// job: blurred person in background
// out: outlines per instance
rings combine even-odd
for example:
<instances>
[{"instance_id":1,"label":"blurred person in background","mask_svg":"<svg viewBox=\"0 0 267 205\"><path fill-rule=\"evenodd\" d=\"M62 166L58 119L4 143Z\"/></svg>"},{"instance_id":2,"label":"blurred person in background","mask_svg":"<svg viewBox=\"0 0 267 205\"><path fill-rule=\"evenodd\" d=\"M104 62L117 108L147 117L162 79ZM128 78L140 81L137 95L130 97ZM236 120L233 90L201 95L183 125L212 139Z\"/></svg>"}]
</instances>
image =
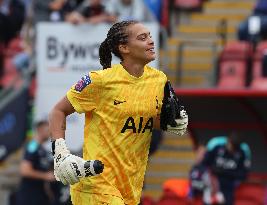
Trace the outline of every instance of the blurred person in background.
<instances>
[{"instance_id":1,"label":"blurred person in background","mask_svg":"<svg viewBox=\"0 0 267 205\"><path fill-rule=\"evenodd\" d=\"M67 0L33 0L33 22L35 26L38 22L60 21L63 21L63 10L65 3L66 5Z\"/></svg>"},{"instance_id":2,"label":"blurred person in background","mask_svg":"<svg viewBox=\"0 0 267 205\"><path fill-rule=\"evenodd\" d=\"M206 147L203 145L199 145L195 153L196 153L195 161L189 172L190 189L189 194L189 198L194 199L202 199L202 197L203 191L206 185L204 181L205 173L206 175L207 171L206 167L201 164L202 161L204 157L206 151Z\"/></svg>"},{"instance_id":3,"label":"blurred person in background","mask_svg":"<svg viewBox=\"0 0 267 205\"><path fill-rule=\"evenodd\" d=\"M250 41L255 44L259 42L259 41L266 40L267 38L267 0L257 0L254 8L253 9L252 14L246 19L242 22L240 24L238 27L238 39L242 41Z\"/></svg>"},{"instance_id":4,"label":"blurred person in background","mask_svg":"<svg viewBox=\"0 0 267 205\"><path fill-rule=\"evenodd\" d=\"M223 194L222 193L219 188L218 181L217 179L202 162L206 153L206 147L203 145L199 145L199 146L196 151L196 159L189 173L190 188L189 195L189 200L190 198L192 204L199 204L202 202L207 205L219 204L223 204L224 200Z\"/></svg>"},{"instance_id":5,"label":"blurred person in background","mask_svg":"<svg viewBox=\"0 0 267 205\"><path fill-rule=\"evenodd\" d=\"M132 20L136 20L142 22L152 22L156 21L156 19L149 9L145 6L144 1L138 0L109 0L107 3L106 11L116 20L114 21Z\"/></svg>"},{"instance_id":6,"label":"blurred person in background","mask_svg":"<svg viewBox=\"0 0 267 205\"><path fill-rule=\"evenodd\" d=\"M74 24L87 23L95 24L104 22L109 23L114 22L115 18L107 13L105 9L104 3L100 0L84 0L75 10L70 13L65 15L65 19L66 21Z\"/></svg>"},{"instance_id":7,"label":"blurred person in background","mask_svg":"<svg viewBox=\"0 0 267 205\"><path fill-rule=\"evenodd\" d=\"M48 205L72 205L70 195L70 187L67 185L65 185L60 182L56 181L51 181L49 185L49 189L48 191L51 197L51 203Z\"/></svg>"},{"instance_id":8,"label":"blurred person in background","mask_svg":"<svg viewBox=\"0 0 267 205\"><path fill-rule=\"evenodd\" d=\"M21 162L20 167L21 180L16 196L16 205L46 205L50 204L50 201L47 189L48 187L48 182L56 181L53 173L50 169L51 165L51 153L44 147L44 143L47 141L50 136L48 122L46 121L39 121L36 125L36 134L31 141L26 144L23 158Z\"/></svg>"},{"instance_id":9,"label":"blurred person in background","mask_svg":"<svg viewBox=\"0 0 267 205\"><path fill-rule=\"evenodd\" d=\"M18 0L0 0L0 80L4 73L4 61L5 49L10 41L18 35L21 30L22 26L24 22L25 14L25 8L23 4Z\"/></svg>"},{"instance_id":10,"label":"blurred person in background","mask_svg":"<svg viewBox=\"0 0 267 205\"><path fill-rule=\"evenodd\" d=\"M208 143L206 147L207 150L201 164L209 169L210 174L211 172L210 182L214 184L211 185L214 187L218 186L218 191L222 192L224 201L224 205L234 205L234 195L236 187L243 181L246 179L248 172L250 168L251 160L251 155L249 146L245 143L241 141L239 134L233 131L228 137L216 137L211 139Z\"/></svg>"},{"instance_id":11,"label":"blurred person in background","mask_svg":"<svg viewBox=\"0 0 267 205\"><path fill-rule=\"evenodd\" d=\"M22 1L16 0L0 0L0 41L6 45L10 42L10 40L14 38L18 35L21 30L22 26L24 22L25 13L25 9L24 4L20 2Z\"/></svg>"}]
</instances>

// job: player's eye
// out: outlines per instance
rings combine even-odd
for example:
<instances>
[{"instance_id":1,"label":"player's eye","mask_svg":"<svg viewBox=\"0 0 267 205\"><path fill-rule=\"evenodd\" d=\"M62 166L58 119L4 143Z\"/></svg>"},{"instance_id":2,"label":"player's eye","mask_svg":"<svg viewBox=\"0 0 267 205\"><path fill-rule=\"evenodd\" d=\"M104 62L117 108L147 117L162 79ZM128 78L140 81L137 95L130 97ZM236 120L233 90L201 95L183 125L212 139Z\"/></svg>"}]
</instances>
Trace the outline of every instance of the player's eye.
<instances>
[{"instance_id":1,"label":"player's eye","mask_svg":"<svg viewBox=\"0 0 267 205\"><path fill-rule=\"evenodd\" d=\"M145 41L147 39L147 35L145 34L138 36L138 40Z\"/></svg>"},{"instance_id":2,"label":"player's eye","mask_svg":"<svg viewBox=\"0 0 267 205\"><path fill-rule=\"evenodd\" d=\"M146 40L146 36L140 36L139 39L143 41Z\"/></svg>"}]
</instances>

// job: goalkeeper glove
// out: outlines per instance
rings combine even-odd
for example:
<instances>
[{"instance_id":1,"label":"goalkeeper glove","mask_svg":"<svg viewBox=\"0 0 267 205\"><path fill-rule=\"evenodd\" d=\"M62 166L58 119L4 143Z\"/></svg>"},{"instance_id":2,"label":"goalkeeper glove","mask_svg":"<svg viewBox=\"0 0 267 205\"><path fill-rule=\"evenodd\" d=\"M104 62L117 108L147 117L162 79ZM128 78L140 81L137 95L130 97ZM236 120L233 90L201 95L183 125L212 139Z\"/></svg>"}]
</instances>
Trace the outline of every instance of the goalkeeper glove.
<instances>
[{"instance_id":1,"label":"goalkeeper glove","mask_svg":"<svg viewBox=\"0 0 267 205\"><path fill-rule=\"evenodd\" d=\"M99 174L103 172L104 166L101 161L97 160L92 160L86 161L83 159L77 156L70 154L70 152L67 147L64 139L63 138L59 138L52 142L52 152L54 156L54 174L56 178L57 181L61 181L64 185L71 184L71 185L76 183L80 181L80 178L90 176L94 176Z\"/></svg>"},{"instance_id":2,"label":"goalkeeper glove","mask_svg":"<svg viewBox=\"0 0 267 205\"><path fill-rule=\"evenodd\" d=\"M160 120L160 125L162 130L170 132L175 134L181 136L186 132L188 124L188 116L183 106L181 106L179 100L174 91L169 81L167 81L164 88L164 96L163 103L161 111Z\"/></svg>"},{"instance_id":3,"label":"goalkeeper glove","mask_svg":"<svg viewBox=\"0 0 267 205\"><path fill-rule=\"evenodd\" d=\"M188 116L185 110L181 110L180 113L180 117L179 119L175 119L175 121L176 125L167 125L167 131L175 134L179 136L182 136L186 132L188 124Z\"/></svg>"}]
</instances>

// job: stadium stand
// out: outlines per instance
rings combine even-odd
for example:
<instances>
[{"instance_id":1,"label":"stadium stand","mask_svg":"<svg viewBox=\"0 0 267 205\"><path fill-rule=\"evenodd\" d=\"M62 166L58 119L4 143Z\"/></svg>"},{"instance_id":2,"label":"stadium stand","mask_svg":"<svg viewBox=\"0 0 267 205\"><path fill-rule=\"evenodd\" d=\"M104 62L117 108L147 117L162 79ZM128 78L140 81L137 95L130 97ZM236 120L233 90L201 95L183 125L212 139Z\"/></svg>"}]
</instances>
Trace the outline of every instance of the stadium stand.
<instances>
[{"instance_id":1,"label":"stadium stand","mask_svg":"<svg viewBox=\"0 0 267 205\"><path fill-rule=\"evenodd\" d=\"M225 35L226 41L231 41L236 39L236 28L238 24L250 14L255 2L250 0L238 1L213 0L211 1L202 1L202 8L200 11L186 12L180 10L175 19L176 24L173 26L172 35L168 40L167 50L161 51L162 65L165 69L168 76L172 82L176 82L180 86L189 88L200 87L207 87L214 86L215 82L212 80L215 76L215 66L216 59L223 45L220 32L225 31Z\"/></svg>"}]
</instances>

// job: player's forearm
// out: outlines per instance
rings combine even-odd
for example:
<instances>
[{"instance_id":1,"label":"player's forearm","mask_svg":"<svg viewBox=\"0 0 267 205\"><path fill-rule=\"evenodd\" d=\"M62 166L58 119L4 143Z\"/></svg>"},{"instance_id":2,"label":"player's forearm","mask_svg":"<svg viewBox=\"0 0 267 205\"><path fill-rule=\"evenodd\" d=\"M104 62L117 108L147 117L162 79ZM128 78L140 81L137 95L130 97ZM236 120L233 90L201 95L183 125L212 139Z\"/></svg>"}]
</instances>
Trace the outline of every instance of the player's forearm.
<instances>
[{"instance_id":1,"label":"player's forearm","mask_svg":"<svg viewBox=\"0 0 267 205\"><path fill-rule=\"evenodd\" d=\"M60 110L55 108L50 112L49 117L49 126L51 134L51 139L54 140L61 138L65 138L66 122L66 114Z\"/></svg>"},{"instance_id":2,"label":"player's forearm","mask_svg":"<svg viewBox=\"0 0 267 205\"><path fill-rule=\"evenodd\" d=\"M76 111L74 109L72 106L66 96L60 100L52 110L49 115L49 127L51 135L51 139L53 140L61 138L65 138L66 122L66 117Z\"/></svg>"}]
</instances>

